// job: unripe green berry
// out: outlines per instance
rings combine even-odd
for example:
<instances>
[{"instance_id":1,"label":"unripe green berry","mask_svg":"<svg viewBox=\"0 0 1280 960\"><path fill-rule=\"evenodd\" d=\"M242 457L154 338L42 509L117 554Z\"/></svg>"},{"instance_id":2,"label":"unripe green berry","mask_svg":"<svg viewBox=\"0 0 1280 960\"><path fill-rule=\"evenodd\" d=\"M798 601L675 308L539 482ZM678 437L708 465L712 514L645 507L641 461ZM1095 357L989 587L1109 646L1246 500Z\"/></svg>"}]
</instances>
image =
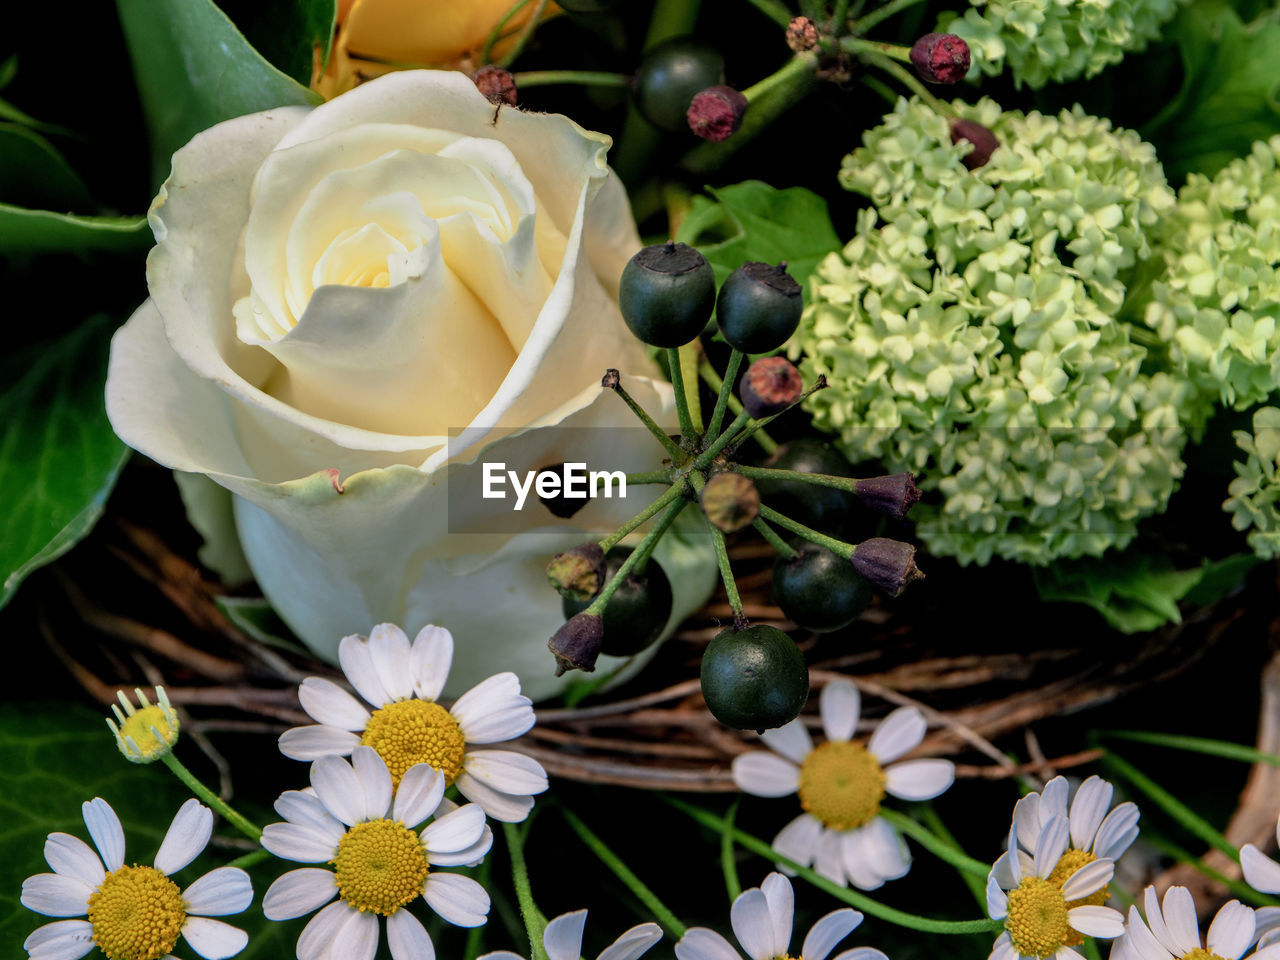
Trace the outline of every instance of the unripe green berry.
<instances>
[{"instance_id":1,"label":"unripe green berry","mask_svg":"<svg viewBox=\"0 0 1280 960\"><path fill-rule=\"evenodd\" d=\"M774 597L786 616L801 627L816 632L830 632L851 624L868 606L872 598L872 591L867 581L856 572L850 563L824 547L808 542L797 545L798 555L792 558L777 557L773 572Z\"/></svg>"},{"instance_id":2,"label":"unripe green berry","mask_svg":"<svg viewBox=\"0 0 1280 960\"><path fill-rule=\"evenodd\" d=\"M619 286L619 303L623 317L632 333L643 342L652 346L666 348L679 347L695 339L705 327L715 301L715 283L713 271L701 253L686 244L669 242L645 247L630 260L624 269Z\"/></svg>"},{"instance_id":3,"label":"unripe green berry","mask_svg":"<svg viewBox=\"0 0 1280 960\"><path fill-rule=\"evenodd\" d=\"M717 323L726 341L733 347L746 353L765 353L781 347L797 329L803 308L802 287L787 273L785 262L776 266L755 261L744 263L727 278L721 288L716 304Z\"/></svg>"},{"instance_id":4,"label":"unripe green berry","mask_svg":"<svg viewBox=\"0 0 1280 960\"><path fill-rule=\"evenodd\" d=\"M633 89L636 107L643 116L660 129L674 133L688 130L687 112L694 97L702 90L723 83L724 58L714 47L689 37L677 37L661 43L646 54L635 76Z\"/></svg>"},{"instance_id":5,"label":"unripe green berry","mask_svg":"<svg viewBox=\"0 0 1280 960\"><path fill-rule=\"evenodd\" d=\"M808 671L803 656L792 640L782 630L766 625L754 625L742 630L731 628L716 635L704 653L701 666L701 688L708 707L717 720L734 728L761 730L783 726L797 716L807 700L809 689Z\"/></svg>"}]
</instances>

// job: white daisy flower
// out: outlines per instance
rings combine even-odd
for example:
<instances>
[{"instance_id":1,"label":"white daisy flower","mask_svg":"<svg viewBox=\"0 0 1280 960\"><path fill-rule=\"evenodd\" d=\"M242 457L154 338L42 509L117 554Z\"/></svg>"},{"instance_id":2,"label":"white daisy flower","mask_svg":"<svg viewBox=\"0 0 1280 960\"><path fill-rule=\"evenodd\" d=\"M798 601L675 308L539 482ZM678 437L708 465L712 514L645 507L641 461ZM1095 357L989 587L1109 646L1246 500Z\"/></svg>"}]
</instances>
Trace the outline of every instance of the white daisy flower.
<instances>
[{"instance_id":1,"label":"white daisy flower","mask_svg":"<svg viewBox=\"0 0 1280 960\"><path fill-rule=\"evenodd\" d=\"M349 761L331 756L313 762L310 773L312 791L286 791L274 805L286 822L266 826L261 845L278 857L299 862L333 865L292 870L275 881L264 896L263 913L271 920L293 919L319 909L298 938L298 959L373 960L379 941L378 915L386 917L387 939L393 960L434 960L434 948L422 923L405 908L421 896L441 918L457 926L472 927L485 924L491 901L478 882L459 874L438 871L438 867L473 863L486 853L492 836L486 832L484 811L471 803L438 816L422 830L417 827L440 810L445 785L444 775L425 763L410 767L395 788L386 764L372 747L356 746Z\"/></svg>"},{"instance_id":2,"label":"white daisy flower","mask_svg":"<svg viewBox=\"0 0 1280 960\"><path fill-rule=\"evenodd\" d=\"M243 951L249 936L242 930L211 917L241 913L251 904L253 893L248 873L235 867L216 867L182 891L169 877L191 863L205 849L213 829L213 813L193 798L182 805L169 827L151 866L125 865L125 836L117 815L103 798L83 803L81 813L98 853L77 837L60 832L48 835L43 853L53 872L31 876L23 882L21 904L40 914L67 918L37 928L22 944L32 960L77 960L97 946L109 960L170 957L180 937L207 960L225 960Z\"/></svg>"},{"instance_id":3,"label":"white daisy flower","mask_svg":"<svg viewBox=\"0 0 1280 960\"><path fill-rule=\"evenodd\" d=\"M1110 955L1113 960L1173 960L1180 957L1189 960L1239 960L1254 941L1256 933L1256 911L1235 900L1226 903L1216 914L1209 927L1206 946L1202 946L1197 913L1193 898L1185 887L1171 886L1160 903L1153 887L1148 886L1144 894L1146 917L1145 923L1135 906L1130 907L1129 922L1123 937L1116 941ZM1277 960L1280 956L1280 944L1274 944L1250 954L1250 960Z\"/></svg>"},{"instance_id":4,"label":"white daisy flower","mask_svg":"<svg viewBox=\"0 0 1280 960\"><path fill-rule=\"evenodd\" d=\"M548 923L543 936L543 944L549 960L578 960L582 955L582 945L583 933L588 911L584 909L559 916ZM599 954L596 960L635 960L646 952L662 938L662 929L656 924L651 922L632 927ZM495 951L482 956L477 960L524 960L519 955L509 951Z\"/></svg>"},{"instance_id":5,"label":"white daisy flower","mask_svg":"<svg viewBox=\"0 0 1280 960\"><path fill-rule=\"evenodd\" d=\"M789 951L793 928L794 896L790 881L780 873L770 873L759 887L746 890L734 900L731 910L731 923L735 936L751 960L792 960ZM801 951L795 960L825 960L832 950L863 921L863 914L849 907L828 914L817 921L805 937ZM741 960L740 955L722 935L708 928L689 928L675 947L676 960ZM884 953L874 948L861 947L841 952L833 960L889 960Z\"/></svg>"},{"instance_id":6,"label":"white daisy flower","mask_svg":"<svg viewBox=\"0 0 1280 960\"><path fill-rule=\"evenodd\" d=\"M1138 836L1139 811L1135 803L1125 802L1108 811L1113 793L1112 785L1099 777L1091 776L1080 784L1068 806L1069 786L1067 779L1059 775L1050 780L1041 792L1028 794L1019 800L1014 811L1019 848L1034 857L1038 840L1045 825L1056 817L1066 818L1069 824L1067 849L1047 879L1061 886L1079 867L1099 859L1118 860ZM1108 895L1105 886L1090 898L1090 903L1103 904Z\"/></svg>"},{"instance_id":7,"label":"white daisy flower","mask_svg":"<svg viewBox=\"0 0 1280 960\"><path fill-rule=\"evenodd\" d=\"M305 679L298 690L303 709L319 723L287 730L279 739L280 751L290 758L307 761L329 756L350 756L357 745L374 747L386 764L396 785L415 764L426 763L444 774L446 785L454 785L492 819L515 823L524 820L533 806L533 796L548 789L546 773L536 760L514 751L474 749L478 745L497 743L522 736L535 722L531 701L520 694L519 678L511 671L494 675L467 691L448 709L436 702L447 680L453 654L453 638L446 628L425 626L411 644L403 630L391 624L379 624L368 637L346 636L339 645L339 662L348 681L373 709L373 713L334 682L314 676Z\"/></svg>"},{"instance_id":8,"label":"white daisy flower","mask_svg":"<svg viewBox=\"0 0 1280 960\"><path fill-rule=\"evenodd\" d=\"M1070 844L1070 826L1067 816L1055 816L1045 821L1032 845L1034 855L1020 849L1018 836L1020 828L1016 820L1010 830L1007 851L997 859L988 878L986 893L989 917L1004 921L1005 929L994 944L989 960L1084 960L1075 949L1085 937L1114 938L1124 933L1124 916L1118 911L1094 902L1092 898L1106 887L1115 872L1113 860L1097 858L1073 870L1059 882L1052 877Z\"/></svg>"},{"instance_id":9,"label":"white daisy flower","mask_svg":"<svg viewBox=\"0 0 1280 960\"><path fill-rule=\"evenodd\" d=\"M914 706L895 709L876 728L865 747L851 740L860 714L860 697L856 687L847 680L829 682L820 695L820 709L826 742L816 747L799 719L761 735L773 752L757 751L736 756L732 768L734 781L744 792L763 797L780 797L796 793L805 812L782 829L772 844L777 851L839 883L869 890L907 874L911 861L904 842L887 821L877 816L886 793L901 800L927 800L942 794L954 781L954 764L943 759L918 759L893 763L923 742L927 722Z\"/></svg>"},{"instance_id":10,"label":"white daisy flower","mask_svg":"<svg viewBox=\"0 0 1280 960\"><path fill-rule=\"evenodd\" d=\"M1253 844L1246 844L1240 850L1240 860L1245 880L1258 891L1271 894L1280 893L1280 865L1264 854ZM1280 941L1280 907L1263 907L1256 910L1256 926L1255 935L1261 947ZM1280 820L1278 820L1276 831L1278 843L1280 841Z\"/></svg>"}]
</instances>

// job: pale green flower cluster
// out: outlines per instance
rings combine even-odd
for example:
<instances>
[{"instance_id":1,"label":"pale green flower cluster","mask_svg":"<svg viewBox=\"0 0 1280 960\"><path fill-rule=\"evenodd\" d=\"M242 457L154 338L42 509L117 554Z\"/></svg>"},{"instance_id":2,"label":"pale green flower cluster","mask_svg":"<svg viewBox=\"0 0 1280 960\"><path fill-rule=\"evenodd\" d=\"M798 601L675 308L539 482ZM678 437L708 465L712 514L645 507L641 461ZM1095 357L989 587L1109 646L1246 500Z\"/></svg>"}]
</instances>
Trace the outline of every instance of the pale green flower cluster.
<instances>
[{"instance_id":1,"label":"pale green flower cluster","mask_svg":"<svg viewBox=\"0 0 1280 960\"><path fill-rule=\"evenodd\" d=\"M1256 142L1250 155L1232 162L1212 178L1192 173L1181 190L1175 214L1167 219L1161 240L1165 262L1165 274L1152 285L1152 301L1146 309L1145 321L1168 343L1177 371L1211 399L1241 410L1264 400L1280 385L1280 270L1280 135L1267 142Z\"/></svg>"},{"instance_id":2,"label":"pale green flower cluster","mask_svg":"<svg viewBox=\"0 0 1280 960\"><path fill-rule=\"evenodd\" d=\"M975 65L988 74L997 75L1007 66L1018 85L1040 88L1050 81L1061 82L1094 75L1122 59L1126 52L1143 50L1159 33L1161 26L1173 16L1182 0L973 0L962 16L951 12L941 16L938 28L960 36L969 43Z\"/></svg>"},{"instance_id":3,"label":"pale green flower cluster","mask_svg":"<svg viewBox=\"0 0 1280 960\"><path fill-rule=\"evenodd\" d=\"M814 274L809 307L790 349L805 355L806 379L825 373L831 386L808 401L818 426L833 432L852 460L879 458L892 471L912 470L942 495L942 505L920 504L916 530L932 552L984 564L994 555L1040 564L1062 557L1097 554L1130 541L1140 518L1163 509L1183 469L1181 453L1186 437L1179 413L1186 386L1153 366L1121 313L1135 265L1153 254L1148 239L1175 203L1150 144L1078 109L1055 117L1001 110L993 101L954 105L959 114L990 127L1002 143L985 166L970 172L960 160L970 145L952 145L947 121L921 102L903 100L844 162L841 183L871 199L843 253L829 256Z\"/></svg>"},{"instance_id":4,"label":"pale green flower cluster","mask_svg":"<svg viewBox=\"0 0 1280 960\"><path fill-rule=\"evenodd\" d=\"M1231 515L1234 528L1241 531L1250 530L1247 538L1249 545L1257 555L1265 559L1280 557L1280 408L1264 407L1253 413L1253 434L1241 430L1234 433L1237 445L1247 457L1247 461L1234 463L1237 476L1228 487L1229 497L1222 507Z\"/></svg>"}]
</instances>

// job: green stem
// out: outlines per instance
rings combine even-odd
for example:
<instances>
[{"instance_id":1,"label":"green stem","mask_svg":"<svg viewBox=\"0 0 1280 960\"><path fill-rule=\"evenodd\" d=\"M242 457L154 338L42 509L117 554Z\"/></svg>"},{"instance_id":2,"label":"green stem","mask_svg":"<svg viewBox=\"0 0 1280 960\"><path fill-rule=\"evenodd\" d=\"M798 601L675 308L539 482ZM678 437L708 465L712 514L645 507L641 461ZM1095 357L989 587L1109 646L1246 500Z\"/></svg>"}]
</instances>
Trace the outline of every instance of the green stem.
<instances>
[{"instance_id":1,"label":"green stem","mask_svg":"<svg viewBox=\"0 0 1280 960\"><path fill-rule=\"evenodd\" d=\"M597 71L565 70L520 71L512 76L518 89L555 85L579 85L583 86L623 88L631 86L632 77L627 74Z\"/></svg>"},{"instance_id":2,"label":"green stem","mask_svg":"<svg viewBox=\"0 0 1280 960\"><path fill-rule=\"evenodd\" d=\"M713 525L707 524L711 534L722 581L724 585L729 604L734 616L734 628L740 630L746 628L747 620L743 611L743 605L739 594L728 554L723 532Z\"/></svg>"},{"instance_id":3,"label":"green stem","mask_svg":"<svg viewBox=\"0 0 1280 960\"><path fill-rule=\"evenodd\" d=\"M1087 960L1102 960L1100 952L1096 941L1091 938L1086 938L1082 944L1081 948Z\"/></svg>"},{"instance_id":4,"label":"green stem","mask_svg":"<svg viewBox=\"0 0 1280 960\"><path fill-rule=\"evenodd\" d=\"M696 425L699 434L703 433L703 414L697 374L697 370L702 350L699 342L695 340L678 348L677 352L680 363L681 377L687 405L690 412L692 422Z\"/></svg>"},{"instance_id":5,"label":"green stem","mask_svg":"<svg viewBox=\"0 0 1280 960\"><path fill-rule=\"evenodd\" d=\"M833 35L838 36L845 32L848 25L846 22L848 16L849 0L836 0L836 2L829 25L829 28Z\"/></svg>"},{"instance_id":6,"label":"green stem","mask_svg":"<svg viewBox=\"0 0 1280 960\"><path fill-rule=\"evenodd\" d=\"M824 374L807 388L795 401L779 412L750 423L741 434L733 438L731 446L734 451L754 433L771 423L779 417L784 415L792 409L800 405L814 393L827 387L827 382Z\"/></svg>"},{"instance_id":7,"label":"green stem","mask_svg":"<svg viewBox=\"0 0 1280 960\"><path fill-rule=\"evenodd\" d=\"M724 416L739 372L745 356L741 351L735 348L731 353L726 369L725 375L717 395L717 399L707 431L708 436L719 437Z\"/></svg>"},{"instance_id":8,"label":"green stem","mask_svg":"<svg viewBox=\"0 0 1280 960\"><path fill-rule=\"evenodd\" d=\"M872 11L857 21L851 27L851 32L857 35L863 35L870 29L884 20L907 8L922 1L920 0L891 0L887 4Z\"/></svg>"},{"instance_id":9,"label":"green stem","mask_svg":"<svg viewBox=\"0 0 1280 960\"><path fill-rule=\"evenodd\" d=\"M853 38L848 38L844 46L850 52L874 52L879 53L896 61L907 63L911 62L911 48L901 45L878 41Z\"/></svg>"},{"instance_id":10,"label":"green stem","mask_svg":"<svg viewBox=\"0 0 1280 960\"><path fill-rule=\"evenodd\" d=\"M926 825L931 831L954 849L963 853L963 848L947 828L941 819L932 803L921 804L921 812ZM970 889L980 908L986 909L985 880L965 871L959 871L961 878Z\"/></svg>"},{"instance_id":11,"label":"green stem","mask_svg":"<svg viewBox=\"0 0 1280 960\"><path fill-rule=\"evenodd\" d=\"M657 922L663 926L672 937L678 940L684 936L686 928L673 913L609 848L578 816L566 807L560 806L561 814L583 842L628 888L652 913Z\"/></svg>"},{"instance_id":12,"label":"green stem","mask_svg":"<svg viewBox=\"0 0 1280 960\"><path fill-rule=\"evenodd\" d=\"M753 522L753 526L781 557L789 559L799 556L799 552L793 548L771 528L767 522L758 516Z\"/></svg>"},{"instance_id":13,"label":"green stem","mask_svg":"<svg viewBox=\"0 0 1280 960\"><path fill-rule=\"evenodd\" d=\"M647 558L653 546L683 509L688 505L682 497L668 503L658 520L641 543L623 562L616 573L605 586L583 613L601 617L606 606L627 575L640 564L642 560ZM671 488L679 495L680 487Z\"/></svg>"},{"instance_id":14,"label":"green stem","mask_svg":"<svg viewBox=\"0 0 1280 960\"><path fill-rule=\"evenodd\" d=\"M677 413L682 433L687 437L695 437L699 435L694 426L689 407L687 394L685 388L682 364L678 348L667 348L667 355L671 382L673 387Z\"/></svg>"},{"instance_id":15,"label":"green stem","mask_svg":"<svg viewBox=\"0 0 1280 960\"><path fill-rule=\"evenodd\" d=\"M606 553L631 532L646 521L660 512L669 504L682 495L681 488L673 485L669 490L665 492L646 508L626 522L611 534L599 542L601 549Z\"/></svg>"},{"instance_id":16,"label":"green stem","mask_svg":"<svg viewBox=\"0 0 1280 960\"><path fill-rule=\"evenodd\" d=\"M859 79L866 86L880 96L891 106L897 103L898 94L894 91L878 77L872 74L863 73Z\"/></svg>"},{"instance_id":17,"label":"green stem","mask_svg":"<svg viewBox=\"0 0 1280 960\"><path fill-rule=\"evenodd\" d=\"M532 0L517 0L494 25L486 39L481 58L481 62L485 64L491 63L492 49L502 37L502 32L513 17Z\"/></svg>"},{"instance_id":18,"label":"green stem","mask_svg":"<svg viewBox=\"0 0 1280 960\"><path fill-rule=\"evenodd\" d=\"M721 833L721 864L728 896L731 903L741 894L742 890L735 859L734 852L732 831L740 801L740 797L734 800L726 813L724 820L726 827Z\"/></svg>"},{"instance_id":19,"label":"green stem","mask_svg":"<svg viewBox=\"0 0 1280 960\"><path fill-rule=\"evenodd\" d=\"M705 362L699 365L699 374L703 380L714 391L718 393L723 389L724 382L709 362ZM757 444L763 449L766 454L772 454L777 450L778 444L762 429L756 431L753 436ZM741 413L744 407L738 397L732 396L731 387L728 402L729 409L737 414Z\"/></svg>"},{"instance_id":20,"label":"green stem","mask_svg":"<svg viewBox=\"0 0 1280 960\"><path fill-rule=\"evenodd\" d=\"M787 529L803 538L826 548L846 560L851 558L856 546L821 533L784 515L762 503L759 508L759 515L769 522Z\"/></svg>"},{"instance_id":21,"label":"green stem","mask_svg":"<svg viewBox=\"0 0 1280 960\"><path fill-rule=\"evenodd\" d=\"M786 6L776 0L747 0L748 3L777 24L785 29L792 19L792 15Z\"/></svg>"},{"instance_id":22,"label":"green stem","mask_svg":"<svg viewBox=\"0 0 1280 960\"><path fill-rule=\"evenodd\" d=\"M513 881L521 913L530 942L532 960L547 960L547 956L543 943L543 936L547 922L533 899L527 868L524 857L523 842L516 824L502 823L503 831L506 839L511 862Z\"/></svg>"},{"instance_id":23,"label":"green stem","mask_svg":"<svg viewBox=\"0 0 1280 960\"><path fill-rule=\"evenodd\" d=\"M1225 887L1241 900L1257 906L1273 906L1280 904L1280 900L1261 894L1245 883L1233 880L1204 863L1202 858L1195 856L1166 838L1148 828L1143 828L1143 840L1178 862L1188 864L1203 875Z\"/></svg>"},{"instance_id":24,"label":"green stem","mask_svg":"<svg viewBox=\"0 0 1280 960\"><path fill-rule=\"evenodd\" d=\"M838 899L872 916L903 927L928 933L949 934L968 934L992 932L1003 929L1003 921L985 919L969 921L947 921L918 916L887 906L860 893L840 885L778 852L767 843L726 823L724 819L708 811L674 797L664 796L664 801L684 812L696 821L717 832L728 832L740 846L786 867L808 882Z\"/></svg>"},{"instance_id":25,"label":"green stem","mask_svg":"<svg viewBox=\"0 0 1280 960\"><path fill-rule=\"evenodd\" d=\"M951 107L933 95L920 80L892 59L880 52L873 43L852 38L846 38L840 44L856 53L866 62L876 66L892 76L927 103L935 112L944 117L954 116L955 112Z\"/></svg>"},{"instance_id":26,"label":"green stem","mask_svg":"<svg viewBox=\"0 0 1280 960\"><path fill-rule=\"evenodd\" d=\"M548 0L537 0L537 6L519 35L515 44L505 57L497 64L505 69L511 65L520 55L524 50L541 20L546 9Z\"/></svg>"},{"instance_id":27,"label":"green stem","mask_svg":"<svg viewBox=\"0 0 1280 960\"><path fill-rule=\"evenodd\" d=\"M985 881L991 870L991 865L968 856L951 844L940 838L922 824L912 818L894 810L882 808L878 814L902 833L910 837L935 856L961 871L981 878Z\"/></svg>"},{"instance_id":28,"label":"green stem","mask_svg":"<svg viewBox=\"0 0 1280 960\"><path fill-rule=\"evenodd\" d=\"M626 475L626 481L628 485L669 484L673 481L670 471L666 469L633 473Z\"/></svg>"},{"instance_id":29,"label":"green stem","mask_svg":"<svg viewBox=\"0 0 1280 960\"><path fill-rule=\"evenodd\" d=\"M264 849L260 849L245 854L229 862L224 866L234 867L242 869L246 869L266 860L270 859L273 855Z\"/></svg>"},{"instance_id":30,"label":"green stem","mask_svg":"<svg viewBox=\"0 0 1280 960\"><path fill-rule=\"evenodd\" d=\"M180 781L190 789L197 797L231 824L255 842L260 841L262 830L249 820L231 807L215 793L198 780L170 751L162 755L161 759Z\"/></svg>"},{"instance_id":31,"label":"green stem","mask_svg":"<svg viewBox=\"0 0 1280 960\"><path fill-rule=\"evenodd\" d=\"M464 960L475 960L480 954L483 947L483 939L487 926L483 925L469 928L463 954ZM485 890L492 889L491 880L493 857L485 857L479 868L476 879Z\"/></svg>"},{"instance_id":32,"label":"green stem","mask_svg":"<svg viewBox=\"0 0 1280 960\"><path fill-rule=\"evenodd\" d=\"M713 441L711 445L696 457L693 465L695 470L705 469L735 437L739 431L746 427L752 420L751 416L744 410L740 411L732 423Z\"/></svg>"},{"instance_id":33,"label":"green stem","mask_svg":"<svg viewBox=\"0 0 1280 960\"><path fill-rule=\"evenodd\" d=\"M755 467L736 463L729 468L751 479L777 480L788 481L794 480L837 489L856 494L859 481L855 478L844 477L770 468Z\"/></svg>"},{"instance_id":34,"label":"green stem","mask_svg":"<svg viewBox=\"0 0 1280 960\"><path fill-rule=\"evenodd\" d=\"M634 399L619 382L613 385L612 389L621 397L635 415L649 431L661 444L674 461L679 462L684 456L684 452Z\"/></svg>"},{"instance_id":35,"label":"green stem","mask_svg":"<svg viewBox=\"0 0 1280 960\"><path fill-rule=\"evenodd\" d=\"M1274 766L1280 766L1280 755L1260 751L1255 748L1233 743L1204 738L1171 735L1149 732L1121 730L1108 730L1097 733L1103 739L1116 739L1157 745L1171 748L1217 756L1250 763L1264 763Z\"/></svg>"}]
</instances>

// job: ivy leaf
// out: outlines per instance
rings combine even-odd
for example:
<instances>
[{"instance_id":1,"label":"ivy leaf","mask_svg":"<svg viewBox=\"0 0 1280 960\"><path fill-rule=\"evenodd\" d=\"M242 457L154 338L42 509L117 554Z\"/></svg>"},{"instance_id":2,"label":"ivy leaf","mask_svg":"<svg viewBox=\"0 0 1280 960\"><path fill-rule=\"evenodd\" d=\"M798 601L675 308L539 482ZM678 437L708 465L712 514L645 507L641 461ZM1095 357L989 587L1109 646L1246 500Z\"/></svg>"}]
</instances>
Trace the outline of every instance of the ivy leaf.
<instances>
[{"instance_id":1,"label":"ivy leaf","mask_svg":"<svg viewBox=\"0 0 1280 960\"><path fill-rule=\"evenodd\" d=\"M42 135L19 124L0 122L0 201L29 207L88 210L94 206L90 192L59 151Z\"/></svg>"},{"instance_id":2,"label":"ivy leaf","mask_svg":"<svg viewBox=\"0 0 1280 960\"><path fill-rule=\"evenodd\" d=\"M1227 0L1197 0L1183 10L1166 35L1177 42L1185 73L1180 91L1142 131L1145 138L1153 140L1171 178L1182 179L1189 171L1212 175L1236 157L1246 155L1254 141L1267 139L1280 131L1280 74L1275 67L1280 60L1280 9L1270 8L1246 25L1236 7Z\"/></svg>"},{"instance_id":3,"label":"ivy leaf","mask_svg":"<svg viewBox=\"0 0 1280 960\"><path fill-rule=\"evenodd\" d=\"M0 363L0 496L6 504L6 521L0 535L0 607L5 604L28 574L62 555L89 532L99 516L129 452L115 436L105 414L103 392L105 381L107 346L114 325L107 316L98 316L51 343L46 341L12 354Z\"/></svg>"},{"instance_id":4,"label":"ivy leaf","mask_svg":"<svg viewBox=\"0 0 1280 960\"><path fill-rule=\"evenodd\" d=\"M236 23L260 53L283 72L303 85L309 86L318 51L321 65L327 65L337 17L337 0L223 0L219 5Z\"/></svg>"},{"instance_id":5,"label":"ivy leaf","mask_svg":"<svg viewBox=\"0 0 1280 960\"><path fill-rule=\"evenodd\" d=\"M0 203L0 254L68 253L83 254L91 252L142 253L154 244L154 240L145 217L101 217L64 214L46 210L35 210Z\"/></svg>"}]
</instances>

